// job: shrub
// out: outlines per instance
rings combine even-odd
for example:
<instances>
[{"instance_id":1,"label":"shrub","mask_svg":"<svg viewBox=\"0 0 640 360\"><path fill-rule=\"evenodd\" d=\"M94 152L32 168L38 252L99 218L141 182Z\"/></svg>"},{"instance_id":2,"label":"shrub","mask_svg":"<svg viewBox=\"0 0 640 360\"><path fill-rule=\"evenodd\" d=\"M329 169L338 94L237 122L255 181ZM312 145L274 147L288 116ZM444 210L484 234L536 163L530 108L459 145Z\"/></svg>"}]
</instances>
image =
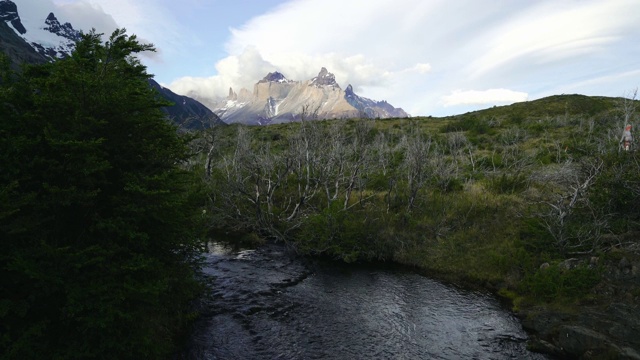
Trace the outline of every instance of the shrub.
<instances>
[{"instance_id":1,"label":"shrub","mask_svg":"<svg viewBox=\"0 0 640 360\"><path fill-rule=\"evenodd\" d=\"M600 281L600 274L598 270L589 268L585 266L579 266L572 269L567 269L557 264L544 269L540 269L526 276L520 285L520 290L524 293L547 300L552 300L560 298L577 299L588 294L593 287Z\"/></svg>"},{"instance_id":2,"label":"shrub","mask_svg":"<svg viewBox=\"0 0 640 360\"><path fill-rule=\"evenodd\" d=\"M512 194L524 191L528 186L529 181L528 177L524 174L511 174L503 173L502 175L496 176L489 179L488 188L498 194Z\"/></svg>"}]
</instances>

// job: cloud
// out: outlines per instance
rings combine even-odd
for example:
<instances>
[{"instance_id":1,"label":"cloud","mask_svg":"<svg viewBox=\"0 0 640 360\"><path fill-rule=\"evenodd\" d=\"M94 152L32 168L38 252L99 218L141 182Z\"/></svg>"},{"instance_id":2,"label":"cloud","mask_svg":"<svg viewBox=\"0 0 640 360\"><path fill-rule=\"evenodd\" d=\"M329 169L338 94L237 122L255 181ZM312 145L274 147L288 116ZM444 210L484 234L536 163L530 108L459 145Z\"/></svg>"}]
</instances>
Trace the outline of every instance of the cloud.
<instances>
[{"instance_id":1,"label":"cloud","mask_svg":"<svg viewBox=\"0 0 640 360\"><path fill-rule=\"evenodd\" d=\"M504 89L491 89L482 91L470 90L465 91L461 90L455 90L450 94L442 97L442 102L444 106L473 105L511 104L511 103L527 101L528 97L528 93Z\"/></svg>"},{"instance_id":2,"label":"cloud","mask_svg":"<svg viewBox=\"0 0 640 360\"><path fill-rule=\"evenodd\" d=\"M602 76L595 76L574 82L569 82L560 84L550 89L545 93L540 95L546 96L563 93L572 93L579 92L586 95L602 96L605 93L611 96L622 96L623 93L640 86L640 69L635 70L609 73Z\"/></svg>"},{"instance_id":3,"label":"cloud","mask_svg":"<svg viewBox=\"0 0 640 360\"><path fill-rule=\"evenodd\" d=\"M103 33L107 36L112 33L115 29L119 27L112 15L106 13L100 5L81 1L83 2L69 3L63 3L58 5L56 11L59 18L69 22L77 29L88 32L94 27L98 33Z\"/></svg>"},{"instance_id":4,"label":"cloud","mask_svg":"<svg viewBox=\"0 0 640 360\"><path fill-rule=\"evenodd\" d=\"M573 59L580 61L580 57L606 52L610 46L622 40L624 30L637 24L638 16L629 15L638 10L631 2L624 0L615 0L606 2L598 1L568 2L539 2L533 6L515 14L510 19L506 19L482 36L486 39L484 52L470 64L471 77L479 77L513 62L523 62L539 67L564 60Z\"/></svg>"},{"instance_id":5,"label":"cloud","mask_svg":"<svg viewBox=\"0 0 640 360\"><path fill-rule=\"evenodd\" d=\"M207 97L211 98L227 94L229 88L234 87L236 91L243 87L252 89L252 84L263 77L269 72L275 71L273 65L264 60L254 47L248 47L244 52L236 56L230 56L221 60L215 65L218 75L207 77L180 77L167 86L177 93L201 97Z\"/></svg>"},{"instance_id":6,"label":"cloud","mask_svg":"<svg viewBox=\"0 0 640 360\"><path fill-rule=\"evenodd\" d=\"M403 0L401 5L387 0L356 0L352 1L334 0L298 0L288 2L270 12L252 19L239 28L232 28L230 38L226 45L227 51L231 54L238 54L248 46L255 46L265 59L279 66L313 60L334 61L338 67L342 60L355 61L371 70L376 69L385 69L376 72L376 76L385 71L396 72L419 63L428 63L428 55L425 56L423 45L424 34L418 31L442 5L437 2L426 2L419 0ZM305 78L317 74L316 66L307 66L311 68L299 76ZM366 69L360 67L361 73ZM339 77L338 69L335 76Z\"/></svg>"},{"instance_id":7,"label":"cloud","mask_svg":"<svg viewBox=\"0 0 640 360\"><path fill-rule=\"evenodd\" d=\"M336 76L336 80L344 88L353 82L356 92L364 86L383 86L388 84L391 73L372 64L363 55L356 55L344 58L334 54L327 54L317 57L313 57L303 54L289 54L287 61L279 62L271 62L266 60L255 46L248 46L241 54L229 56L216 63L215 67L217 75L206 77L181 77L166 85L177 93L205 97L210 97L226 95L231 86L237 91L241 88L253 89L253 85L270 72L278 71L284 74L288 79L298 81L306 81L317 75L321 68L325 67ZM421 73L427 70L428 64L419 64L406 70Z\"/></svg>"},{"instance_id":8,"label":"cloud","mask_svg":"<svg viewBox=\"0 0 640 360\"><path fill-rule=\"evenodd\" d=\"M431 71L431 67L432 68L430 64L418 63L413 67L409 69L406 70L410 71L414 71L420 74L425 74Z\"/></svg>"},{"instance_id":9,"label":"cloud","mask_svg":"<svg viewBox=\"0 0 640 360\"><path fill-rule=\"evenodd\" d=\"M358 94L380 100L384 99L396 106L402 106L422 115L440 104L440 99L449 86L461 87L460 81L468 77L464 71L474 65L468 60L480 57L488 50L474 39L486 40L483 36L495 28L495 23L504 24L503 18L496 19L496 9L471 1L459 2L467 11L461 14L458 8L452 8L444 1L403 0L401 3L381 0L361 0L346 2L339 0L298 0L285 3L272 11L252 19L240 27L231 29L231 36L225 45L230 57L217 63L218 75L206 78L183 78L173 81L169 86L177 92L202 94L205 90L209 97L214 92L219 96L226 95L229 87L250 87L269 71L278 70L293 80L306 80L316 75L323 66L336 75L336 79L341 86L352 84ZM255 66L243 60L251 60L240 56L249 48L259 55L260 60ZM261 72L250 79L240 77L236 70L240 64L251 73L257 73L253 69L259 68ZM500 83L488 84L468 83L463 86L499 88L513 85ZM513 11L517 11L517 6L502 6L506 18ZM226 63L234 63L237 67L229 67ZM267 70L265 64L269 64L272 68Z\"/></svg>"},{"instance_id":10,"label":"cloud","mask_svg":"<svg viewBox=\"0 0 640 360\"><path fill-rule=\"evenodd\" d=\"M550 0L533 2L522 0L496 4L466 0L456 1L453 7L449 1L432 1L408 0L388 1L298 0L288 2L268 13L252 19L232 32L226 47L230 53L239 53L247 46L254 46L264 60L274 65L289 77L303 79L313 76L321 65L334 72L341 86L350 82L361 95L377 99L385 99L395 106L401 106L415 114L444 113L455 104L472 107L483 104L506 103L526 100L533 92L541 93L562 83L574 83L579 79L605 75L600 73L632 71L634 65L628 62L622 66L616 56L639 35L637 24L640 20L638 1L624 0L599 1L595 0L558 2ZM623 50L630 53L629 59L639 56L638 50ZM484 91L459 91L465 89L492 89ZM524 92L508 90L513 88L528 89Z\"/></svg>"},{"instance_id":11,"label":"cloud","mask_svg":"<svg viewBox=\"0 0 640 360\"><path fill-rule=\"evenodd\" d=\"M142 54L143 57L158 62L162 62L164 53L179 53L184 49L185 38L189 38L191 33L184 25L179 23L167 8L159 5L157 0L138 0L134 1L126 0L34 0L32 1L55 3L55 11L61 21L68 21L76 28L87 32L93 28L99 33L103 33L107 37L117 28L126 28L129 35L135 34L140 42L155 44L156 52L147 52Z\"/></svg>"},{"instance_id":12,"label":"cloud","mask_svg":"<svg viewBox=\"0 0 640 360\"><path fill-rule=\"evenodd\" d=\"M196 33L188 29L189 23L180 24L180 16L188 5L158 0L54 0L71 15L95 18L91 22L107 28L115 22L156 45L165 61L180 62L185 67L173 66L171 74L162 79L175 92L205 97L226 96L229 87L252 89L254 83L271 71L279 71L292 80L309 80L323 67L334 73L341 87L351 84L359 95L378 100L385 100L416 115L444 115L453 111L473 109L480 105L521 101L569 87L579 92L598 88L591 79L597 79L606 91L619 87L613 96L626 89L631 78L615 76L638 70L636 59L640 57L640 48L631 45L640 35L640 3L635 0L569 0L562 2L551 0L517 0L495 3L472 0L432 0L294 0L286 1L266 12L230 29L222 54L206 29ZM464 91L459 89L491 89L482 91ZM233 12L236 5L225 5ZM37 3L53 0L29 0ZM69 19L75 25L81 20ZM190 0L193 5L201 0Z\"/></svg>"},{"instance_id":13,"label":"cloud","mask_svg":"<svg viewBox=\"0 0 640 360\"><path fill-rule=\"evenodd\" d=\"M350 83L359 94L385 89L402 88L400 81L406 78L416 79L428 74L432 68L423 53L404 60L402 55L410 52L421 37L409 27L420 26L424 14L417 16L409 15L391 2L378 0L371 1L307 0L286 2L272 11L252 19L240 27L231 29L231 36L225 46L230 55L216 64L217 75L204 78L181 77L168 84L175 92L198 94L215 92L219 96L226 95L229 87L238 88L250 88L269 71L279 70L289 79L303 81L315 77L323 66L336 75L337 82L344 88ZM418 0L405 0L404 8L414 8L419 12L435 8ZM241 77L237 70L240 66L246 71ZM260 56L246 57L247 51ZM257 60L256 64L249 64L253 60Z\"/></svg>"}]
</instances>

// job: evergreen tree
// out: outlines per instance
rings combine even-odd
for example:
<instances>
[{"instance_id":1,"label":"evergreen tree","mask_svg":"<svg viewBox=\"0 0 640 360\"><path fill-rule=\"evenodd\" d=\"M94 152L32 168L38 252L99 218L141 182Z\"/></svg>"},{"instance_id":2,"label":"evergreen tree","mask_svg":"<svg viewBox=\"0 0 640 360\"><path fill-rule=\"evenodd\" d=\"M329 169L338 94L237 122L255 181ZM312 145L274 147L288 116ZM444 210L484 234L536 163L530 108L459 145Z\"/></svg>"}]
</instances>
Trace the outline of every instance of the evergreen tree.
<instances>
[{"instance_id":1,"label":"evergreen tree","mask_svg":"<svg viewBox=\"0 0 640 360\"><path fill-rule=\"evenodd\" d=\"M21 74L11 74L6 65L0 75L0 237L0 356L5 359L121 359L162 358L174 350L176 334L187 322L188 302L199 290L192 273L197 260L199 231L193 176L179 166L188 156L186 142L166 120L160 108L166 105L148 85L149 73L135 56L141 52L154 50L152 45L142 44L123 30L115 30L105 44L95 30L83 36L71 57L51 64L25 67Z\"/></svg>"}]
</instances>

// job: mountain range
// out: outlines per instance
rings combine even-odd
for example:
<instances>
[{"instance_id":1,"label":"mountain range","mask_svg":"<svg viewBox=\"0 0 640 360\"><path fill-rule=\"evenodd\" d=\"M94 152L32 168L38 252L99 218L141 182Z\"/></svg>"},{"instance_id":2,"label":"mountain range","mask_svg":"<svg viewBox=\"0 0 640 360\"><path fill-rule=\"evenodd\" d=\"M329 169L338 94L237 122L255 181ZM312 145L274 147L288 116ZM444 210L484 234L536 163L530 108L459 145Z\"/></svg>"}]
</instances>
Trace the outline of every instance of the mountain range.
<instances>
[{"instance_id":1,"label":"mountain range","mask_svg":"<svg viewBox=\"0 0 640 360\"><path fill-rule=\"evenodd\" d=\"M40 26L25 27L20 17L16 3L10 0L0 0L0 52L4 52L9 58L12 69L19 72L21 64L39 64L65 58L70 56L75 47L75 42L81 38L81 32L76 30L69 22L62 24L52 12L42 21ZM189 97L176 94L169 89L162 86L150 78L149 83L160 95L164 99L175 104L162 108L168 119L184 130L206 129L216 125L224 124L216 114L199 102Z\"/></svg>"},{"instance_id":2,"label":"mountain range","mask_svg":"<svg viewBox=\"0 0 640 360\"><path fill-rule=\"evenodd\" d=\"M394 107L385 101L375 101L355 94L352 85L343 90L335 80L335 75L323 67L315 78L305 81L294 81L288 79L278 71L269 73L255 84L252 92L243 87L237 94L231 87L227 97L223 99L199 99L213 110L225 123L241 123L251 125L262 125L287 122L303 119L376 118L401 118L410 116L403 109Z\"/></svg>"},{"instance_id":3,"label":"mountain range","mask_svg":"<svg viewBox=\"0 0 640 360\"><path fill-rule=\"evenodd\" d=\"M227 98L205 98L190 94L186 96L179 95L151 79L150 86L158 91L162 97L175 105L163 108L169 119L183 129L202 129L225 123L239 123L251 125L262 125L295 121L303 119L380 118L401 118L410 116L403 109L394 107L385 101L377 101L356 95L351 84L343 90L336 81L335 76L323 67L315 78L304 81L292 81L277 71L268 74L254 85L253 92L243 88L237 93L230 87ZM13 69L18 71L22 63L35 64L53 61L69 57L82 34L69 23L61 23L51 11L40 21L21 21L17 5L11 0L0 0L0 51L8 55Z\"/></svg>"}]
</instances>

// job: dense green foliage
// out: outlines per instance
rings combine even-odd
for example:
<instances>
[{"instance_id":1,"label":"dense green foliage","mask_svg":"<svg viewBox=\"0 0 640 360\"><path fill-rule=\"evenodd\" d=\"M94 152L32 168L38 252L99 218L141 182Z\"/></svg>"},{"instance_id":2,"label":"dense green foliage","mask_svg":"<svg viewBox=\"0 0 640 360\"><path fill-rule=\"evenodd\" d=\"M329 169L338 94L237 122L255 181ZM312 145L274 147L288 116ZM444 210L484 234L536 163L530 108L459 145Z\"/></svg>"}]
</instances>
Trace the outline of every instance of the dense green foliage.
<instances>
[{"instance_id":1,"label":"dense green foliage","mask_svg":"<svg viewBox=\"0 0 640 360\"><path fill-rule=\"evenodd\" d=\"M165 105L148 86L146 68L134 57L140 52L153 50L153 46L141 44L122 30L116 30L105 44L95 32L84 35L71 57L51 64L25 67L20 74L12 74L5 67L0 80L0 216L0 354L3 359L139 359L166 358L175 348L177 336L189 319L189 302L200 289L192 274L197 260L199 232L198 195L193 192L194 177L181 166L189 155L185 141L165 119L160 107Z\"/></svg>"},{"instance_id":2,"label":"dense green foliage","mask_svg":"<svg viewBox=\"0 0 640 360\"><path fill-rule=\"evenodd\" d=\"M633 250L638 247L640 189L637 151L622 151L618 142L626 121L635 122L635 101L628 99L594 98L578 95L565 95L450 117L378 120L340 120L254 127L233 126L206 133L202 140L210 167L212 227L285 240L301 253L326 255L347 261L368 260L391 260L418 266L451 276L511 290L543 301L584 297L600 278L598 266L587 266L590 258L615 247ZM570 268L557 265L571 257L585 258L583 266ZM547 261L552 266L540 268Z\"/></svg>"}]
</instances>

